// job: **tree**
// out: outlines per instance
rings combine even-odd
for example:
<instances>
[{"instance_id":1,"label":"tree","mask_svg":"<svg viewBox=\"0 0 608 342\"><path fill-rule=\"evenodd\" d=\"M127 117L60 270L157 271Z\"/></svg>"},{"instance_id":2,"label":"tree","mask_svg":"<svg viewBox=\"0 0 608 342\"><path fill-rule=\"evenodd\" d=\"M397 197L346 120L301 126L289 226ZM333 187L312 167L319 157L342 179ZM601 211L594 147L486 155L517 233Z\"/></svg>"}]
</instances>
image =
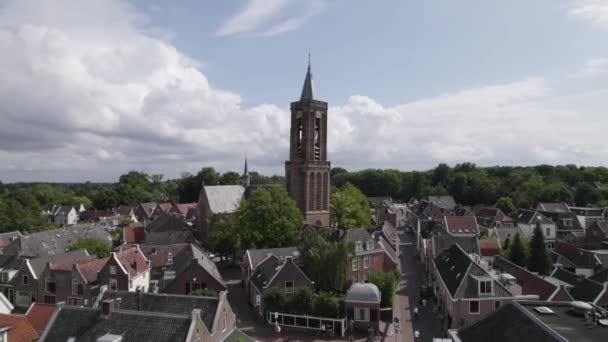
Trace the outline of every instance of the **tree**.
<instances>
[{"instance_id":1,"label":"tree","mask_svg":"<svg viewBox=\"0 0 608 342\"><path fill-rule=\"evenodd\" d=\"M507 215L515 210L515 206L513 203L512 199L509 197L502 197L497 200L495 206Z\"/></svg>"},{"instance_id":2,"label":"tree","mask_svg":"<svg viewBox=\"0 0 608 342\"><path fill-rule=\"evenodd\" d=\"M107 243L99 239L95 238L84 238L78 240L71 244L68 248L70 250L85 249L91 254L93 254L100 258L106 257L110 255L111 250L111 246Z\"/></svg>"},{"instance_id":3,"label":"tree","mask_svg":"<svg viewBox=\"0 0 608 342\"><path fill-rule=\"evenodd\" d=\"M314 300L314 315L324 317L337 317L341 314L340 305L338 299L330 293L322 291L315 295Z\"/></svg>"},{"instance_id":4,"label":"tree","mask_svg":"<svg viewBox=\"0 0 608 342\"><path fill-rule=\"evenodd\" d=\"M368 282L376 285L379 289L381 293L381 305L384 307L392 307L395 293L398 283L399 277L397 272L370 272L368 275Z\"/></svg>"},{"instance_id":5,"label":"tree","mask_svg":"<svg viewBox=\"0 0 608 342\"><path fill-rule=\"evenodd\" d=\"M232 215L216 214L212 216L209 227L209 239L211 246L211 250L223 257L229 255L234 255L240 248L240 236L236 224L236 218Z\"/></svg>"},{"instance_id":6,"label":"tree","mask_svg":"<svg viewBox=\"0 0 608 342\"><path fill-rule=\"evenodd\" d=\"M221 175L219 179L219 184L222 185L234 185L241 184L242 182L241 176L236 172L230 171Z\"/></svg>"},{"instance_id":7,"label":"tree","mask_svg":"<svg viewBox=\"0 0 608 342\"><path fill-rule=\"evenodd\" d=\"M299 231L303 222L303 217L295 202L289 196L283 187L273 187L269 190L261 188L254 190L249 199L242 200L237 211L238 229L243 249L256 248L272 248L288 246L293 244L299 236Z\"/></svg>"},{"instance_id":8,"label":"tree","mask_svg":"<svg viewBox=\"0 0 608 342\"><path fill-rule=\"evenodd\" d=\"M542 275L544 275L548 273L550 269L551 265L547 251L542 230L539 222L535 228L529 245L530 253L528 260L528 269L533 272L537 272Z\"/></svg>"},{"instance_id":9,"label":"tree","mask_svg":"<svg viewBox=\"0 0 608 342\"><path fill-rule=\"evenodd\" d=\"M349 183L348 183L331 195L331 217L334 224L336 224L339 229L347 229L357 227L365 227L369 225L371 219L369 206L367 198L356 187Z\"/></svg>"},{"instance_id":10,"label":"tree","mask_svg":"<svg viewBox=\"0 0 608 342\"><path fill-rule=\"evenodd\" d=\"M195 296L212 297L218 297L218 293L216 290L209 288L200 288L198 289L192 290L189 295Z\"/></svg>"},{"instance_id":11,"label":"tree","mask_svg":"<svg viewBox=\"0 0 608 342\"><path fill-rule=\"evenodd\" d=\"M508 259L512 262L520 266L524 267L526 264L526 250L519 233L516 233L512 243L510 243L509 254Z\"/></svg>"},{"instance_id":12,"label":"tree","mask_svg":"<svg viewBox=\"0 0 608 342\"><path fill-rule=\"evenodd\" d=\"M302 287L296 289L294 293L289 298L287 306L288 312L294 314L307 314L309 315L313 313L314 297L314 293L310 288L306 287Z\"/></svg>"},{"instance_id":13,"label":"tree","mask_svg":"<svg viewBox=\"0 0 608 342\"><path fill-rule=\"evenodd\" d=\"M440 163L433 171L432 178L432 183L436 185L439 184L443 184L447 181L450 169L448 165L444 163Z\"/></svg>"},{"instance_id":14,"label":"tree","mask_svg":"<svg viewBox=\"0 0 608 342\"><path fill-rule=\"evenodd\" d=\"M574 197L576 204L580 206L585 206L590 204L594 204L601 201L602 199L600 191L594 186L588 183L579 183L576 187Z\"/></svg>"},{"instance_id":15,"label":"tree","mask_svg":"<svg viewBox=\"0 0 608 342\"><path fill-rule=\"evenodd\" d=\"M271 287L266 290L263 295L263 299L265 310L272 312L282 312L286 309L287 299L285 294L283 290L279 288L275 287Z\"/></svg>"}]
</instances>

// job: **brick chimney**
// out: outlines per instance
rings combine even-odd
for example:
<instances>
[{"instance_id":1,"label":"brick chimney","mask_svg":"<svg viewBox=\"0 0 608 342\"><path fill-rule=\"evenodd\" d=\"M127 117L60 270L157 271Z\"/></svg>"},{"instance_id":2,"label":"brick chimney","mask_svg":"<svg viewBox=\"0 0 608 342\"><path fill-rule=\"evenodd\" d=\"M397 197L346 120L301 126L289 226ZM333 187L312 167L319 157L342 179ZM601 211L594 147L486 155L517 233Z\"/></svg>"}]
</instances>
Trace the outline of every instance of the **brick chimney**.
<instances>
[{"instance_id":1,"label":"brick chimney","mask_svg":"<svg viewBox=\"0 0 608 342\"><path fill-rule=\"evenodd\" d=\"M114 308L114 300L112 299L106 299L108 300L103 300L101 306L103 316L104 315L110 315Z\"/></svg>"}]
</instances>

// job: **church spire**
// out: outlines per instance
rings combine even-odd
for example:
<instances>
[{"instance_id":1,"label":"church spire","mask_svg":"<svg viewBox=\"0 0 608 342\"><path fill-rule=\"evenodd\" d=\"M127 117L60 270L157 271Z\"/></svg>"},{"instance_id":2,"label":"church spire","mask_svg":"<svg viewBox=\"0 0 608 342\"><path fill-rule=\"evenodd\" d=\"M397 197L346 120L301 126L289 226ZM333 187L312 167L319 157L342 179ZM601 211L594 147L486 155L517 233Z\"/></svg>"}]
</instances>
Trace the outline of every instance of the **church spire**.
<instances>
[{"instance_id":1,"label":"church spire","mask_svg":"<svg viewBox=\"0 0 608 342\"><path fill-rule=\"evenodd\" d=\"M302 90L300 101L307 100L313 100L314 98L314 86L312 78L311 65L311 61L310 52L308 55L308 64L307 71L304 83Z\"/></svg>"},{"instance_id":2,"label":"church spire","mask_svg":"<svg viewBox=\"0 0 608 342\"><path fill-rule=\"evenodd\" d=\"M248 170L248 162L247 155L245 159L244 170L243 177L245 181L245 185L248 186L250 186L250 176Z\"/></svg>"}]
</instances>

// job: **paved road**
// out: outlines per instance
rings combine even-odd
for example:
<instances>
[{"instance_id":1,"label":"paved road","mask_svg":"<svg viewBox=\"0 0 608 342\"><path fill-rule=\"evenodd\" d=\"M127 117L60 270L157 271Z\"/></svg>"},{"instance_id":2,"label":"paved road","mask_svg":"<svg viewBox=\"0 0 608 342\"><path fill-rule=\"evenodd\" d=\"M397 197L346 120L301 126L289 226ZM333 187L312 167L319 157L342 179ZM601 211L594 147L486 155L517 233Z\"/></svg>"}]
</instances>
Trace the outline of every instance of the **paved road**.
<instances>
[{"instance_id":1,"label":"paved road","mask_svg":"<svg viewBox=\"0 0 608 342\"><path fill-rule=\"evenodd\" d=\"M399 240L399 250L400 254L399 259L401 276L401 280L396 295L396 300L398 304L396 315L400 315L400 324L402 337L401 341L413 341L413 331L417 329L420 333L419 342L431 342L434 337L439 337L442 335L440 322L432 312L432 307L430 299L425 307L421 307L419 299L419 287L424 281L425 270L422 264L415 257L416 252L414 235L399 230L398 234ZM418 319L413 323L411 319L413 310L418 305L419 313Z\"/></svg>"}]
</instances>

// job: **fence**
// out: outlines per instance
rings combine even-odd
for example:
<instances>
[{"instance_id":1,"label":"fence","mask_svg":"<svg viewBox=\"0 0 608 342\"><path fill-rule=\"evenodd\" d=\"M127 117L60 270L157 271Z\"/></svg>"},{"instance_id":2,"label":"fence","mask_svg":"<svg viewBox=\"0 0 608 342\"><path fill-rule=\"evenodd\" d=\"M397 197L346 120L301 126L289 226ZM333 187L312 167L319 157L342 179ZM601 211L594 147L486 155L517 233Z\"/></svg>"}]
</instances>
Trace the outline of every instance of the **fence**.
<instances>
[{"instance_id":1,"label":"fence","mask_svg":"<svg viewBox=\"0 0 608 342\"><path fill-rule=\"evenodd\" d=\"M344 319L331 318L302 315L296 315L284 313L272 312L267 312L266 316L268 324L278 324L279 326L292 327L312 330L315 331L333 331L334 336L344 337L347 327L346 320Z\"/></svg>"}]
</instances>

